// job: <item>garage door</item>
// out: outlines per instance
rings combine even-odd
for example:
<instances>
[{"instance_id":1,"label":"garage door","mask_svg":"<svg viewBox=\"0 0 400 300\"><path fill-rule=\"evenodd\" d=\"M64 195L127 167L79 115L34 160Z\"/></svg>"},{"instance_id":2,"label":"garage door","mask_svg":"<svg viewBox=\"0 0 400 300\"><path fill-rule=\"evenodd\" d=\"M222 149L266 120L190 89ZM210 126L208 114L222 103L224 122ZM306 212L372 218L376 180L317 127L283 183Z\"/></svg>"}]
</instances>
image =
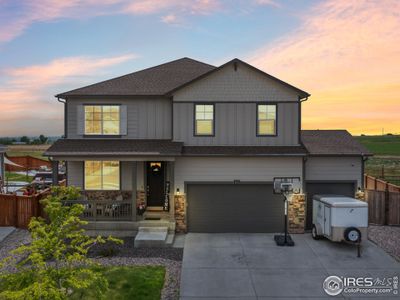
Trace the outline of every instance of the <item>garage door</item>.
<instances>
[{"instance_id":1,"label":"garage door","mask_svg":"<svg viewBox=\"0 0 400 300\"><path fill-rule=\"evenodd\" d=\"M339 182L335 183L331 182L327 183L321 182L316 183L315 182L306 184L307 198L307 208L306 225L306 229L310 230L312 227L312 199L313 195L318 194L334 194L343 195L351 197L354 197L355 193L355 186L354 182Z\"/></svg>"},{"instance_id":2,"label":"garage door","mask_svg":"<svg viewBox=\"0 0 400 300\"><path fill-rule=\"evenodd\" d=\"M284 205L282 195L273 195L273 186L265 184L189 184L187 187L187 203L188 201L187 213L188 231L194 232L282 232L283 228Z\"/></svg>"}]
</instances>

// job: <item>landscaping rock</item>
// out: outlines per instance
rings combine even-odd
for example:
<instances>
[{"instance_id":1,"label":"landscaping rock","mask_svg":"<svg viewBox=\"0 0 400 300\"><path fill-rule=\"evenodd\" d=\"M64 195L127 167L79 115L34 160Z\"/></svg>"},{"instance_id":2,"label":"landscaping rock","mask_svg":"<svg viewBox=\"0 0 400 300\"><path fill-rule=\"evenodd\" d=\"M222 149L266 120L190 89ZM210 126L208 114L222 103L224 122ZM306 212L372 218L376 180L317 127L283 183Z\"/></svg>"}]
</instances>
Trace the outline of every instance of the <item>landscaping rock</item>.
<instances>
[{"instance_id":1,"label":"landscaping rock","mask_svg":"<svg viewBox=\"0 0 400 300\"><path fill-rule=\"evenodd\" d=\"M368 239L376 244L399 261L400 261L400 227L392 226L383 226L369 225L368 232Z\"/></svg>"}]
</instances>

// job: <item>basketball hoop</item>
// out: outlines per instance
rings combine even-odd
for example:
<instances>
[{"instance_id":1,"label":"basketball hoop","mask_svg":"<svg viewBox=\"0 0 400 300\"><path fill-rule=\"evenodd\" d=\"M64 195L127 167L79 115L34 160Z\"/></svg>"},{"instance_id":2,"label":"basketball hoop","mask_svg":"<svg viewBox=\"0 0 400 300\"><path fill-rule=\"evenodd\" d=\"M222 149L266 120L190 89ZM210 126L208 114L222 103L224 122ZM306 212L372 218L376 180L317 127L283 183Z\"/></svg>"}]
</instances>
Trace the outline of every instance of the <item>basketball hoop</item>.
<instances>
[{"instance_id":1,"label":"basketball hoop","mask_svg":"<svg viewBox=\"0 0 400 300\"><path fill-rule=\"evenodd\" d=\"M287 213L288 215L288 206L289 196L292 194L296 194L300 193L301 188L301 184L300 177L275 177L273 181L274 187L274 194L282 194L284 197L284 234L277 235L273 236L275 241L278 246L294 246L294 242L288 232L287 224L288 222Z\"/></svg>"}]
</instances>

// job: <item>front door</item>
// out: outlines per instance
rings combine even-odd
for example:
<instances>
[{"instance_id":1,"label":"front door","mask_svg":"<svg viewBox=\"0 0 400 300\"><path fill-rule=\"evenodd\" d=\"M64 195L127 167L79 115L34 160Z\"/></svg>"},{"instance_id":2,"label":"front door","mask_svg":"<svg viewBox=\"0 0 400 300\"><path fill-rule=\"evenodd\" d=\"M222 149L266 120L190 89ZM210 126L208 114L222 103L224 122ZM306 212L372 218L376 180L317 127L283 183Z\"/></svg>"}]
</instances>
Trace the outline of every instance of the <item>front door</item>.
<instances>
[{"instance_id":1,"label":"front door","mask_svg":"<svg viewBox=\"0 0 400 300\"><path fill-rule=\"evenodd\" d=\"M162 209L165 199L165 162L147 162L146 175L147 173L147 206L152 207L160 207Z\"/></svg>"}]
</instances>

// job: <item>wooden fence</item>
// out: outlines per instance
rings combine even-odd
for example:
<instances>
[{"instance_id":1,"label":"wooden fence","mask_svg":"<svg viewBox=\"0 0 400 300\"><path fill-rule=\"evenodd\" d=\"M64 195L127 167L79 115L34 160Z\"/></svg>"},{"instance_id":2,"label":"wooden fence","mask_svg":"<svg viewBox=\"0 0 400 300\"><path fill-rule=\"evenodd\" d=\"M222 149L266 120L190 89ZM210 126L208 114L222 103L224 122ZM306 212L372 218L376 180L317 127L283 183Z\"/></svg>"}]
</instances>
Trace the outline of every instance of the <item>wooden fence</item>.
<instances>
[{"instance_id":1,"label":"wooden fence","mask_svg":"<svg viewBox=\"0 0 400 300\"><path fill-rule=\"evenodd\" d=\"M400 225L400 187L386 182L380 179L375 178L371 176L365 175L365 199L368 204L369 208L369 223L373 224L382 225Z\"/></svg>"},{"instance_id":2,"label":"wooden fence","mask_svg":"<svg viewBox=\"0 0 400 300\"><path fill-rule=\"evenodd\" d=\"M41 205L39 201L49 195L50 191L51 190L47 189L40 193L35 195L29 196L18 196L14 194L0 194L0 226L13 226L19 228L28 228L29 223L31 218L34 217L43 216L43 210Z\"/></svg>"}]
</instances>

